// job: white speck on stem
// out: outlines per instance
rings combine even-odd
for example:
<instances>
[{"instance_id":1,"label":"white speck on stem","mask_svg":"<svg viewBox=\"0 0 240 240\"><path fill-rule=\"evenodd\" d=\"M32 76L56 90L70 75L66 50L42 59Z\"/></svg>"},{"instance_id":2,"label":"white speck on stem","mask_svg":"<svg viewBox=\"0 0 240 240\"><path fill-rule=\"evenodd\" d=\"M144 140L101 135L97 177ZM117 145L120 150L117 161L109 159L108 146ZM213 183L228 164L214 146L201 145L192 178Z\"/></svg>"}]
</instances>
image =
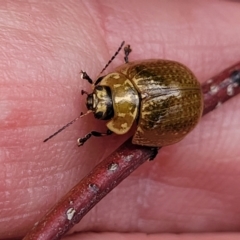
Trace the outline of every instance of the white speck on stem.
<instances>
[{"instance_id":1,"label":"white speck on stem","mask_svg":"<svg viewBox=\"0 0 240 240\"><path fill-rule=\"evenodd\" d=\"M114 171L118 169L118 164L114 163L112 164L111 165L109 168L110 171Z\"/></svg>"},{"instance_id":2,"label":"white speck on stem","mask_svg":"<svg viewBox=\"0 0 240 240\"><path fill-rule=\"evenodd\" d=\"M212 85L210 88L211 93L212 95L216 94L219 90L219 87L216 85Z\"/></svg>"},{"instance_id":3,"label":"white speck on stem","mask_svg":"<svg viewBox=\"0 0 240 240\"><path fill-rule=\"evenodd\" d=\"M69 221L72 220L73 217L76 212L77 211L73 208L69 208L66 213L67 217L67 218Z\"/></svg>"},{"instance_id":4,"label":"white speck on stem","mask_svg":"<svg viewBox=\"0 0 240 240\"><path fill-rule=\"evenodd\" d=\"M229 96L233 96L234 94L234 88L232 84L228 86L227 89L227 95Z\"/></svg>"}]
</instances>

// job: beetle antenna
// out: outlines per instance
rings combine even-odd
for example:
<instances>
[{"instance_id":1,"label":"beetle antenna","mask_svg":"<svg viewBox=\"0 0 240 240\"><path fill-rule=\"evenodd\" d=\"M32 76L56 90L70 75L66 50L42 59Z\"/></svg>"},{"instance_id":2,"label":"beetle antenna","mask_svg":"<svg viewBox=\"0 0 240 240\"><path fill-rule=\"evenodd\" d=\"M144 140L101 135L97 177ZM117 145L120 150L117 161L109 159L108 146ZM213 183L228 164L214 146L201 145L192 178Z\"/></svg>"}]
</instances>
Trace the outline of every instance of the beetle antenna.
<instances>
[{"instance_id":1,"label":"beetle antenna","mask_svg":"<svg viewBox=\"0 0 240 240\"><path fill-rule=\"evenodd\" d=\"M52 138L65 129L81 118L85 116L91 112L93 111L89 110L90 111L87 111L84 115L81 111L80 115L68 123L57 131L44 140L43 142L47 142L48 140Z\"/></svg>"},{"instance_id":2,"label":"beetle antenna","mask_svg":"<svg viewBox=\"0 0 240 240\"><path fill-rule=\"evenodd\" d=\"M103 73L103 72L110 64L118 54L122 48L125 43L125 41L123 41L118 49L109 61L102 70L99 75Z\"/></svg>"}]
</instances>

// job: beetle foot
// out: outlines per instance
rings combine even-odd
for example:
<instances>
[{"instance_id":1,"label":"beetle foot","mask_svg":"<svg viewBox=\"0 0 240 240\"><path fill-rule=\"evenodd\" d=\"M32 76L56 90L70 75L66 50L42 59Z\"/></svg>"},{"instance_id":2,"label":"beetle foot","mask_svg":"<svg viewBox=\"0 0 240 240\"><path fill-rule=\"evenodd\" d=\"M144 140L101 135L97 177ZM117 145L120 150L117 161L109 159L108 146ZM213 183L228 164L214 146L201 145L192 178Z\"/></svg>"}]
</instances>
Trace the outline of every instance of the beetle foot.
<instances>
[{"instance_id":1,"label":"beetle foot","mask_svg":"<svg viewBox=\"0 0 240 240\"><path fill-rule=\"evenodd\" d=\"M124 59L125 63L128 63L129 62L129 58L128 60L129 55L132 50L130 47L130 45L126 45L124 48L124 52L125 56Z\"/></svg>"},{"instance_id":2,"label":"beetle foot","mask_svg":"<svg viewBox=\"0 0 240 240\"><path fill-rule=\"evenodd\" d=\"M149 161L150 161L154 160L157 154L158 154L158 150L161 148L158 147L153 147L151 148L152 154L149 159Z\"/></svg>"},{"instance_id":3,"label":"beetle foot","mask_svg":"<svg viewBox=\"0 0 240 240\"><path fill-rule=\"evenodd\" d=\"M82 146L83 146L83 145L92 135L93 134L89 133L87 134L82 138L77 139L77 143L79 147Z\"/></svg>"},{"instance_id":4,"label":"beetle foot","mask_svg":"<svg viewBox=\"0 0 240 240\"><path fill-rule=\"evenodd\" d=\"M87 134L82 138L77 139L77 143L80 148L81 145L82 147L84 143L89 140L89 138L93 137L91 136L100 137L112 134L113 133L112 131L108 129L105 133L103 133L95 131L91 131L91 132Z\"/></svg>"},{"instance_id":5,"label":"beetle foot","mask_svg":"<svg viewBox=\"0 0 240 240\"><path fill-rule=\"evenodd\" d=\"M238 84L240 87L240 71L238 70L234 70L236 71L233 71L231 75L231 79L232 79L234 83Z\"/></svg>"},{"instance_id":6,"label":"beetle foot","mask_svg":"<svg viewBox=\"0 0 240 240\"><path fill-rule=\"evenodd\" d=\"M86 72L81 70L80 72L81 76L82 79L86 80L91 84L93 84L93 81Z\"/></svg>"},{"instance_id":7,"label":"beetle foot","mask_svg":"<svg viewBox=\"0 0 240 240\"><path fill-rule=\"evenodd\" d=\"M83 94L89 95L88 92L84 91L86 90L81 90L81 95L85 95Z\"/></svg>"}]
</instances>

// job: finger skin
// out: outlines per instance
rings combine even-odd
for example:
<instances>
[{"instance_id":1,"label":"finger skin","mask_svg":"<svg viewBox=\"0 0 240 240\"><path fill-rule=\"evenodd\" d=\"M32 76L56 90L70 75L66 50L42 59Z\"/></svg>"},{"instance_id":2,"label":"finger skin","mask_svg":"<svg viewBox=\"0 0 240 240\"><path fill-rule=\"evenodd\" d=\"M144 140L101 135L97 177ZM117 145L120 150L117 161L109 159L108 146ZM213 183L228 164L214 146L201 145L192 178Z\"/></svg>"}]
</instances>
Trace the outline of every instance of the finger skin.
<instances>
[{"instance_id":1,"label":"finger skin","mask_svg":"<svg viewBox=\"0 0 240 240\"><path fill-rule=\"evenodd\" d=\"M2 238L23 236L40 217L64 194L96 165L102 158L110 153L129 136L114 136L92 139L81 148L76 147L76 139L93 130L106 130L105 123L88 116L67 129L50 141L43 144L43 140L63 125L86 110L85 97L80 94L82 88L91 92L91 87L87 82L81 81L79 73L81 69L86 71L94 80L123 40L132 45L133 51L130 56L130 60L153 58L164 58L179 61L187 65L202 82L239 60L240 53L239 12L240 3L230 1L180 1L130 1L125 3L109 1L83 2L69 1L65 2L57 1L36 3L7 1L0 1L1 36L0 107L1 111L0 122L1 130L0 149L1 162L0 177L0 220L0 234ZM238 144L240 139L239 120L239 105L240 97L235 98L203 119L195 130L183 141L175 145L164 148L154 162L149 162L136 171L89 213L80 225L76 226L72 231L109 231L124 232L128 231L152 233L173 232L239 231L240 227L239 210L240 191L239 182L240 178L239 149ZM109 72L124 61L122 52L108 69Z\"/></svg>"},{"instance_id":2,"label":"finger skin","mask_svg":"<svg viewBox=\"0 0 240 240\"><path fill-rule=\"evenodd\" d=\"M198 240L216 240L214 239L221 240L235 240L239 239L239 234L235 233L219 233L213 234L215 233L207 234L198 234L200 235L194 234L152 234L134 233L130 234L126 233L121 234L117 233L102 233L98 234L94 233L84 233L82 234L78 234L67 237L63 239L70 240L75 240L79 239L90 240L99 240L103 239L108 240L193 240L191 239Z\"/></svg>"}]
</instances>

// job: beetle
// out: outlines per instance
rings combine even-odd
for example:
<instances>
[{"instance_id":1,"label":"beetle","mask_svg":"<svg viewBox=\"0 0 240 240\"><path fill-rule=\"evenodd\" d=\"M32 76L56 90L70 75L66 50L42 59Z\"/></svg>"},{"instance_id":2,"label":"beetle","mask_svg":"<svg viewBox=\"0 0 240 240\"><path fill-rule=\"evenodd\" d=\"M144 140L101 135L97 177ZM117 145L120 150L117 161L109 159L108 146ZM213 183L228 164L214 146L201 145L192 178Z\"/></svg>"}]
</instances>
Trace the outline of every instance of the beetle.
<instances>
[{"instance_id":1,"label":"beetle","mask_svg":"<svg viewBox=\"0 0 240 240\"><path fill-rule=\"evenodd\" d=\"M153 59L129 62L128 58L131 51L130 44L124 48L125 58L124 56L125 64L118 67L112 72L104 76L99 77L95 83L93 81L86 72L82 71L82 78L88 81L93 87L93 92L89 94L82 90L82 94L87 94L86 105L88 110L86 114L82 114L45 140L46 141L80 118L91 112L94 114L95 118L102 120L109 120L106 124L108 130L104 133L93 131L78 139L78 146L82 146L91 136L102 136L114 133L119 135L126 134L136 122L136 129L132 141L133 144L147 146L156 148L176 143L184 138L197 124L202 115L203 107L203 96L200 84L195 76L187 67L180 63L168 60ZM102 70L100 74L106 69L122 48L124 44L124 41L115 54Z\"/></svg>"}]
</instances>

